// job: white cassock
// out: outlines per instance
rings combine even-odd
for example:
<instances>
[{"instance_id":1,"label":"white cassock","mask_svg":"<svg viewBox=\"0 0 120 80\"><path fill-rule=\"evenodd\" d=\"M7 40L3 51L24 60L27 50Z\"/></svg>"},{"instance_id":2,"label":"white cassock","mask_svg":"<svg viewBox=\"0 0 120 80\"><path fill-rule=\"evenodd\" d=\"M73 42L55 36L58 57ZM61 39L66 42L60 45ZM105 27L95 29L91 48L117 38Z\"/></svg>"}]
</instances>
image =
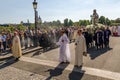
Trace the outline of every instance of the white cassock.
<instances>
[{"instance_id":1,"label":"white cassock","mask_svg":"<svg viewBox=\"0 0 120 80\"><path fill-rule=\"evenodd\" d=\"M56 44L59 45L60 45L59 56L59 61L62 62L70 62L70 53L69 44L69 40L66 34L63 34L63 36L61 36L58 43ZM63 39L64 42L62 42Z\"/></svg>"},{"instance_id":2,"label":"white cassock","mask_svg":"<svg viewBox=\"0 0 120 80\"><path fill-rule=\"evenodd\" d=\"M75 65L80 66L82 66L83 60L83 52L86 52L86 43L85 39L83 35L80 36L78 35L75 42L77 45L75 47Z\"/></svg>"}]
</instances>

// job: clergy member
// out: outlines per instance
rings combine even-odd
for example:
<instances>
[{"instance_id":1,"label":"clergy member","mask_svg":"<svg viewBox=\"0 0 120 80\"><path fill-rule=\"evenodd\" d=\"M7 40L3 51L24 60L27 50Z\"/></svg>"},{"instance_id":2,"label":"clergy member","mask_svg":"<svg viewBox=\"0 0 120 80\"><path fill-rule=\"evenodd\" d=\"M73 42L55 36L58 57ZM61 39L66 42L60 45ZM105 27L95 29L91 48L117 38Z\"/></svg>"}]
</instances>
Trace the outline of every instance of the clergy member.
<instances>
[{"instance_id":1,"label":"clergy member","mask_svg":"<svg viewBox=\"0 0 120 80\"><path fill-rule=\"evenodd\" d=\"M21 48L20 39L17 32L14 32L13 44L12 49L13 56L15 57L15 60L17 60L22 56L22 52Z\"/></svg>"},{"instance_id":2,"label":"clergy member","mask_svg":"<svg viewBox=\"0 0 120 80\"><path fill-rule=\"evenodd\" d=\"M82 34L82 30L78 30L77 35L77 37L75 43L75 67L82 67L83 63L83 53L87 52L86 51L86 41L83 35Z\"/></svg>"},{"instance_id":3,"label":"clergy member","mask_svg":"<svg viewBox=\"0 0 120 80\"><path fill-rule=\"evenodd\" d=\"M60 45L59 56L59 61L62 63L69 63L70 61L70 53L69 44L69 40L67 36L68 35L66 35L64 30L61 31L61 36L58 43L56 44L59 45Z\"/></svg>"}]
</instances>

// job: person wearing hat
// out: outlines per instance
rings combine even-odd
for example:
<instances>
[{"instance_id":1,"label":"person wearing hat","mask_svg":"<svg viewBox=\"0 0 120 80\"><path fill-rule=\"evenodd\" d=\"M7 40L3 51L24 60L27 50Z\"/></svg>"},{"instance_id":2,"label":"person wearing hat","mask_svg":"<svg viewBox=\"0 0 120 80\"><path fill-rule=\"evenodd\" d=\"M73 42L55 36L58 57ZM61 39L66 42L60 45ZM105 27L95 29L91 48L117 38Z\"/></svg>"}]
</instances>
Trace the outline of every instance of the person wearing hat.
<instances>
[{"instance_id":1,"label":"person wearing hat","mask_svg":"<svg viewBox=\"0 0 120 80\"><path fill-rule=\"evenodd\" d=\"M22 55L22 51L21 48L20 39L17 32L14 32L13 44L12 49L13 57L16 59L14 60L18 60Z\"/></svg>"}]
</instances>

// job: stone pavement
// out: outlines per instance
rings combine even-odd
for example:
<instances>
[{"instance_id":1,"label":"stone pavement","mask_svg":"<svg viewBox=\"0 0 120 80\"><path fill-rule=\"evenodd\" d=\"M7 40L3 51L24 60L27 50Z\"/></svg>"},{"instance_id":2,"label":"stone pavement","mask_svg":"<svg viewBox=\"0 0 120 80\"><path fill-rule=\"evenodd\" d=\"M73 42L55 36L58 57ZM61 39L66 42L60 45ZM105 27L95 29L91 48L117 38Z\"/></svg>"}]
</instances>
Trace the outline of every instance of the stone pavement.
<instances>
[{"instance_id":1,"label":"stone pavement","mask_svg":"<svg viewBox=\"0 0 120 80\"><path fill-rule=\"evenodd\" d=\"M0 70L0 80L45 80L46 78L47 77L37 74L35 74L31 72L19 69L12 67L8 67L6 68L2 68L4 69Z\"/></svg>"},{"instance_id":2,"label":"stone pavement","mask_svg":"<svg viewBox=\"0 0 120 80\"><path fill-rule=\"evenodd\" d=\"M120 74L120 68L119 70L120 64L119 65L120 59L120 53L119 55L120 49L119 50L120 46L120 37L111 37L110 42L110 48L101 49L97 51L96 49L92 48L89 50L88 51L88 56L86 57L84 57L84 61L82 62L84 62L83 66L86 66L91 68L95 68L99 69L106 70L114 72L119 72ZM26 57L34 58L42 60L57 61L58 61L59 57L59 48L55 49L54 49L44 53L43 54L40 50L36 51L35 51L31 53L24 55ZM75 58L75 54L74 43L73 43L71 44L70 44L71 60L71 64L73 64L74 66Z\"/></svg>"},{"instance_id":3,"label":"stone pavement","mask_svg":"<svg viewBox=\"0 0 120 80\"><path fill-rule=\"evenodd\" d=\"M120 78L120 73L114 72L103 70L93 68L83 67L82 68L82 69L75 68L74 71L76 72L83 73L96 76L110 79L119 80ZM21 60L22 61L29 62L42 65L55 67L63 69L64 67L64 66L56 66L58 65L59 65L59 62L50 61L46 60L42 60L36 59L25 57L21 57L20 61ZM67 70L72 71L74 67L74 65L70 64L63 70Z\"/></svg>"},{"instance_id":4,"label":"stone pavement","mask_svg":"<svg viewBox=\"0 0 120 80\"><path fill-rule=\"evenodd\" d=\"M87 71L84 71L86 72L80 70L80 69L73 68L72 69L73 65L65 64L61 64L57 65L57 64L55 64L59 62L52 62L52 65L51 62L47 61L37 62L37 64L33 62L36 62L36 59L31 59L34 61L32 62L27 62L32 60L28 59L30 58L22 57L20 61L17 62L13 61L8 61L6 65L2 65L2 67L0 67L1 71L0 69L0 76L4 76L2 78L2 80L34 80L38 79L41 80L41 79L46 80L112 80L114 79L113 78L117 79L117 78L113 77L112 79L107 77L107 78L99 76L96 76L94 72L91 72L95 75L87 74L89 73L93 70L91 68L91 70L88 68L88 71L87 68L85 69L84 67L84 70L87 70ZM36 78L33 77L35 76L32 76L33 79L31 79L31 74L32 75L37 75L39 76L36 76ZM55 66L56 65L56 67L51 67L54 66ZM105 75L107 76L111 75L108 73L110 75ZM96 73L99 74L99 72ZM50 64L46 64L48 63ZM7 72L7 76L6 74ZM100 71L101 73L101 70ZM18 72L19 71L21 72Z\"/></svg>"},{"instance_id":5,"label":"stone pavement","mask_svg":"<svg viewBox=\"0 0 120 80\"><path fill-rule=\"evenodd\" d=\"M58 58L59 54L58 53L58 49L54 49L43 53L39 49L24 55L19 59L21 60L17 62L6 60L5 62L7 63L1 62L0 68L0 72L4 77L5 75L4 70L5 69L9 68L25 71L23 74L28 74L28 75L25 76L29 76L29 75L28 72L32 74L35 74L39 76L40 77L41 75L41 78L39 79L48 80L54 80L52 79L59 80L120 80L120 53L119 55L120 49L120 37L111 37L110 43L110 47L109 49L105 49L99 50L97 51L93 48L87 51L89 52L87 57L84 57L84 64L82 68L83 69L78 69L74 67L74 58L75 60L74 53L74 44L70 44L71 56L71 64L59 64ZM24 78L27 80L36 80L31 78L28 78L30 79ZM16 76L17 78L21 78L17 75ZM21 80L22 78L20 79L15 79L17 80ZM14 75L12 76L11 74L11 77L14 77ZM15 78L14 79L10 79L10 80L14 80ZM14 74L16 72L15 70ZM9 71L8 74L10 74ZM7 79L2 79L5 80ZM43 78L44 76L44 79Z\"/></svg>"}]
</instances>

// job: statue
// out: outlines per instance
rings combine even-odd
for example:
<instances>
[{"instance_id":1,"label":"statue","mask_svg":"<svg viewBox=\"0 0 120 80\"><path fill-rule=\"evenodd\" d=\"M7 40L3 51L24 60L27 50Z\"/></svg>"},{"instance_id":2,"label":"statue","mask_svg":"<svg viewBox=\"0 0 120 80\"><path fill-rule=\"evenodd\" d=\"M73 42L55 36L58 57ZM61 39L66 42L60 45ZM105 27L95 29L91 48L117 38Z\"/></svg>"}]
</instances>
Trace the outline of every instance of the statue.
<instances>
[{"instance_id":1,"label":"statue","mask_svg":"<svg viewBox=\"0 0 120 80\"><path fill-rule=\"evenodd\" d=\"M87 26L87 27L90 31L91 33L94 32L92 33L97 32L95 31L99 28L101 28L106 27L104 25L99 23L99 16L95 8L93 11L93 14L90 16L92 21L92 24Z\"/></svg>"},{"instance_id":2,"label":"statue","mask_svg":"<svg viewBox=\"0 0 120 80\"><path fill-rule=\"evenodd\" d=\"M96 9L93 10L93 15L91 15L92 21L93 26L97 26L97 24L99 21L99 15L97 13Z\"/></svg>"}]
</instances>

